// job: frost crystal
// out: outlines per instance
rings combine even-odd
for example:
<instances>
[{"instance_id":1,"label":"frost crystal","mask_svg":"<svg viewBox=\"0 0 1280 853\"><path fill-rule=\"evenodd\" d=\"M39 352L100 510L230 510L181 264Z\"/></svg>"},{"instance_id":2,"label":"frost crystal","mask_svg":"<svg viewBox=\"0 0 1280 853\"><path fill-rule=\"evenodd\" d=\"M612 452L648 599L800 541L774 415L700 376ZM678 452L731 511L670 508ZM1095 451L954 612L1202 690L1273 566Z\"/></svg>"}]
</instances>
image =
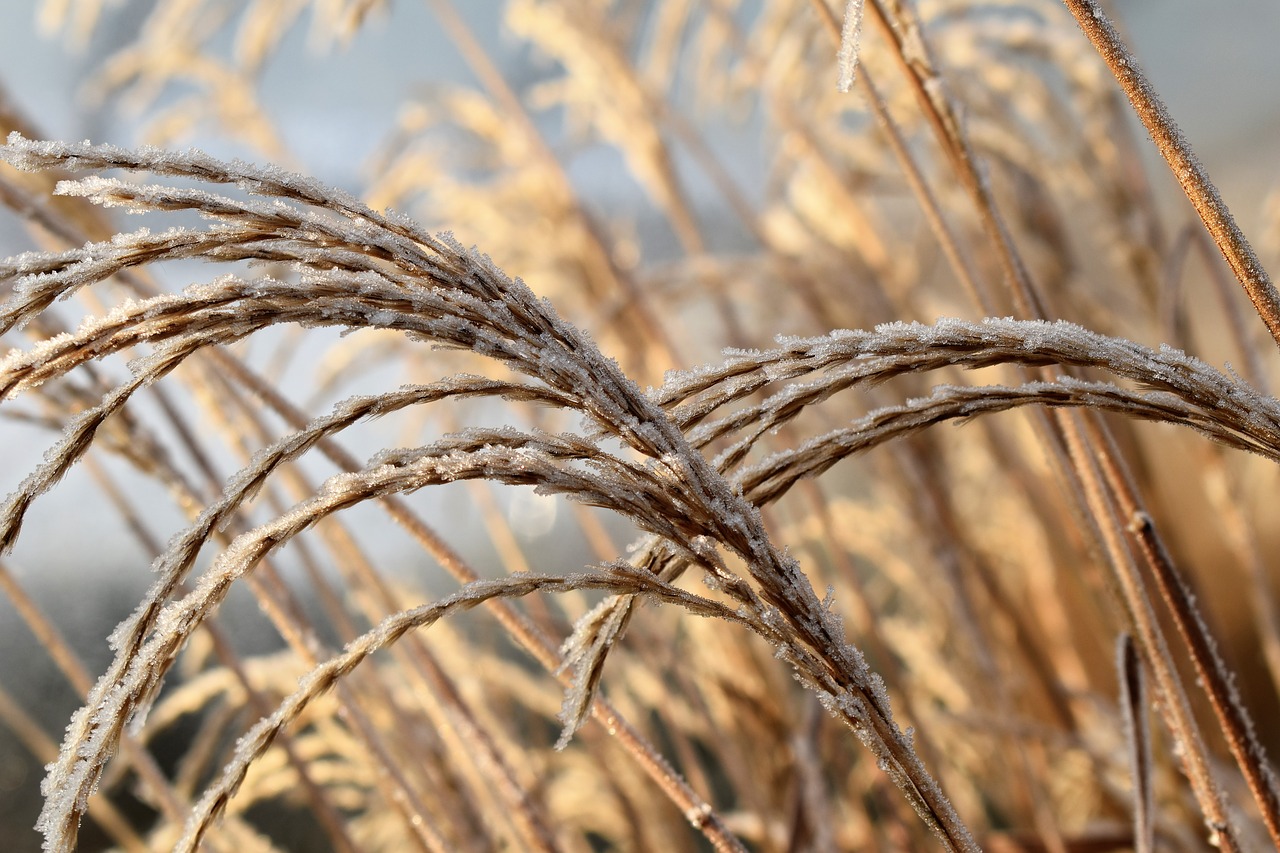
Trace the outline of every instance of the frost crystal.
<instances>
[{"instance_id":1,"label":"frost crystal","mask_svg":"<svg viewBox=\"0 0 1280 853\"><path fill-rule=\"evenodd\" d=\"M839 70L838 87L841 93L849 92L855 80L863 9L863 0L847 0L843 22L840 46L838 54L838 66Z\"/></svg>"}]
</instances>

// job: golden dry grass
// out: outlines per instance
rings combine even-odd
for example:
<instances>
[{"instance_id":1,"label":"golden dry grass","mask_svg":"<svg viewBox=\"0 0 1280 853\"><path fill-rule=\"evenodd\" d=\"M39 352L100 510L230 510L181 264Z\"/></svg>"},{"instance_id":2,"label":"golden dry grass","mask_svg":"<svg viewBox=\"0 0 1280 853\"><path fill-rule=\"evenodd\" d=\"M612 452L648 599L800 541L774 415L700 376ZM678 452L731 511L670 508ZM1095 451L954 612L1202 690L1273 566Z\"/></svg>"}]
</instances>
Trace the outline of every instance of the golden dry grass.
<instances>
[{"instance_id":1,"label":"golden dry grass","mask_svg":"<svg viewBox=\"0 0 1280 853\"><path fill-rule=\"evenodd\" d=\"M75 850L83 823L121 850L1032 850L1257 850L1280 843L1280 790L1270 765L1280 672L1272 512L1280 453L1280 401L1270 395L1280 304L1267 273L1106 16L1091 0L1010 2L773 0L751 8L730 0L510 0L504 26L542 59L534 80L515 83L448 0L425 4L467 65L474 87L436 85L402 105L357 197L295 172L178 149L189 138L233 140L267 163L297 161L257 91L290 32L303 26L337 64L351 39L375 37L383 3L362 0L215 3L161 2L96 78L97 91L138 108L138 147L51 142L1 94L0 200L49 248L2 262L0 415L50 428L50 454L26 476L0 512L0 590L83 702L56 748L57 723L0 689L0 720L47 768L39 826L47 850ZM155 571L155 583L109 638L111 662L95 678L30 591L23 527L67 473L83 465ZM574 171L591 155L628 177L640 202L623 210ZM43 3L44 25L87 40L101 23L98 3ZM236 596L255 603L273 650L252 650L226 622ZM1145 173L1137 113L1172 171ZM1191 203L1175 210L1154 201L1172 174ZM148 480L168 495L165 513L146 503Z\"/></svg>"}]
</instances>

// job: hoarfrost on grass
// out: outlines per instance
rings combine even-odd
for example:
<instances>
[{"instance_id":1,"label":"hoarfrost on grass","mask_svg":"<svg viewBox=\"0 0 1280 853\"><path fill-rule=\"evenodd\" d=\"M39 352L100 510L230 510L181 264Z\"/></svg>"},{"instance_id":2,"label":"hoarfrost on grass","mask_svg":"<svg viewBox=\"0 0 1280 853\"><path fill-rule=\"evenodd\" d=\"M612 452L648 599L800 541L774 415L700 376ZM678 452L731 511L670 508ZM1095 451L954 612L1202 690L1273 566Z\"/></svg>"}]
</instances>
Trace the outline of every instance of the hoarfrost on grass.
<instances>
[{"instance_id":1,"label":"hoarfrost on grass","mask_svg":"<svg viewBox=\"0 0 1280 853\"><path fill-rule=\"evenodd\" d=\"M837 60L839 74L838 81L838 89L842 94L850 91L855 80L862 24L864 0L847 0L843 21Z\"/></svg>"}]
</instances>

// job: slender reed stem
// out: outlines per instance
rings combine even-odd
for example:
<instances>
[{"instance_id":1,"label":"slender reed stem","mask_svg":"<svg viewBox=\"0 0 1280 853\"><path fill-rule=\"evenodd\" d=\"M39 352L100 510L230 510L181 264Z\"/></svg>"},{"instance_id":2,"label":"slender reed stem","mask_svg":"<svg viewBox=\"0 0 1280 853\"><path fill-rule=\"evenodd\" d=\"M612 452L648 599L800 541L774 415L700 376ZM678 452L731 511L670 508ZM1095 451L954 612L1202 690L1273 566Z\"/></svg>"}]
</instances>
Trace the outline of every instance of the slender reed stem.
<instances>
[{"instance_id":1,"label":"slender reed stem","mask_svg":"<svg viewBox=\"0 0 1280 853\"><path fill-rule=\"evenodd\" d=\"M1273 337L1280 346L1280 294L1183 134L1128 49L1118 31L1095 0L1062 0L1106 63L1188 198Z\"/></svg>"}]
</instances>

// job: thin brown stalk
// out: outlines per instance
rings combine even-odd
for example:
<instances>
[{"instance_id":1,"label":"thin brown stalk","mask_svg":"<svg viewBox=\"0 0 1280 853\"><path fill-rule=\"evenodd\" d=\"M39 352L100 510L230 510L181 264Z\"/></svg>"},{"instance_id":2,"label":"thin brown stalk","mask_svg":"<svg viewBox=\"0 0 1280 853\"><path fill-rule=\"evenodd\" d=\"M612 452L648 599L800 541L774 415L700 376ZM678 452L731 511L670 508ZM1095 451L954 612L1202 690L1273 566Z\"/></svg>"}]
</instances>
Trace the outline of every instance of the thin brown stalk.
<instances>
[{"instance_id":1,"label":"thin brown stalk","mask_svg":"<svg viewBox=\"0 0 1280 853\"><path fill-rule=\"evenodd\" d=\"M1275 828L1280 821L1280 794L1274 772L1258 739L1249 715L1234 685L1237 680L1219 653L1206 623L1195 606L1193 597L1150 518L1137 501L1131 475L1124 467L1114 445L1099 433L1094 439L1103 452L1099 454L1099 463L1111 487L1121 513L1131 519L1128 529L1152 574L1197 673L1197 681L1207 694L1224 737L1244 776L1274 840L1280 841Z\"/></svg>"},{"instance_id":2,"label":"thin brown stalk","mask_svg":"<svg viewBox=\"0 0 1280 853\"><path fill-rule=\"evenodd\" d=\"M1112 492L1098 461L1086 452L1085 436L1071 424L1064 431L1076 464L1083 475L1082 483L1095 518L1099 519L1098 532L1107 550L1129 619L1137 632L1161 697L1160 709L1173 736L1181 748L1182 766L1194 790L1211 833L1211 841L1225 851L1242 851L1238 833L1213 772L1207 749L1150 598L1128 547L1117 531L1119 524L1106 522L1122 518L1117 495Z\"/></svg>"},{"instance_id":3,"label":"thin brown stalk","mask_svg":"<svg viewBox=\"0 0 1280 853\"><path fill-rule=\"evenodd\" d=\"M1151 768L1151 745L1147 719L1147 701L1145 683L1140 657L1131 637L1123 633L1117 641L1117 657L1120 676L1120 707L1128 740L1133 796L1134 853L1151 853L1155 850L1154 789Z\"/></svg>"},{"instance_id":4,"label":"thin brown stalk","mask_svg":"<svg viewBox=\"0 0 1280 853\"><path fill-rule=\"evenodd\" d=\"M1280 346L1280 294L1181 131L1102 8L1093 0L1062 0L1106 63L1208 231L1276 342Z\"/></svg>"},{"instance_id":5,"label":"thin brown stalk","mask_svg":"<svg viewBox=\"0 0 1280 853\"><path fill-rule=\"evenodd\" d=\"M1216 718L1230 750L1243 774L1273 841L1280 845L1280 786L1237 690L1233 686L1235 678L1216 648L1207 627L1195 606L1191 595L1160 538L1156 535L1149 516L1136 511L1131 517L1130 529L1146 562L1152 569L1160 592L1187 647L1197 675L1197 681L1207 693Z\"/></svg>"},{"instance_id":6,"label":"thin brown stalk","mask_svg":"<svg viewBox=\"0 0 1280 853\"><path fill-rule=\"evenodd\" d=\"M1150 133L1274 337L1280 344L1280 297L1217 192L1102 10L1091 0L1064 0L1080 25L1103 56ZM900 4L871 0L874 17L897 56L907 78L915 84L919 101L940 139L945 140L959 174L971 193L1002 259L1019 309L1026 316L1044 316L1022 262L1018 259L961 128L945 98L915 16ZM1143 511L1130 517L1145 519L1140 529L1147 530L1155 545L1147 542L1143 552L1154 570L1202 678L1208 685L1219 718L1263 814L1273 841L1280 844L1280 821L1277 817L1278 800L1270 769L1252 737L1252 727L1233 693L1227 690L1221 660L1213 653L1203 624L1190 609L1180 582L1168 562L1148 515ZM1133 492L1117 488L1118 478L1104 468L1103 473L1116 500L1137 505ZM1090 420L1088 443L1109 442L1098 424ZM909 55L903 33L913 33L915 47ZM1217 664L1216 677L1205 675L1210 659ZM1116 524L1129 515L1122 507L1113 518ZM1087 480L1091 475L1077 459L1077 468ZM833 18L825 2L818 2L827 19ZM1171 594L1170 583L1183 592L1181 597ZM1206 795L1211 788L1207 783L1198 787ZM1119 567L1116 550L1112 548L1113 564ZM934 81L933 89L925 86L925 80ZM1209 801L1209 812L1219 810Z\"/></svg>"}]
</instances>

